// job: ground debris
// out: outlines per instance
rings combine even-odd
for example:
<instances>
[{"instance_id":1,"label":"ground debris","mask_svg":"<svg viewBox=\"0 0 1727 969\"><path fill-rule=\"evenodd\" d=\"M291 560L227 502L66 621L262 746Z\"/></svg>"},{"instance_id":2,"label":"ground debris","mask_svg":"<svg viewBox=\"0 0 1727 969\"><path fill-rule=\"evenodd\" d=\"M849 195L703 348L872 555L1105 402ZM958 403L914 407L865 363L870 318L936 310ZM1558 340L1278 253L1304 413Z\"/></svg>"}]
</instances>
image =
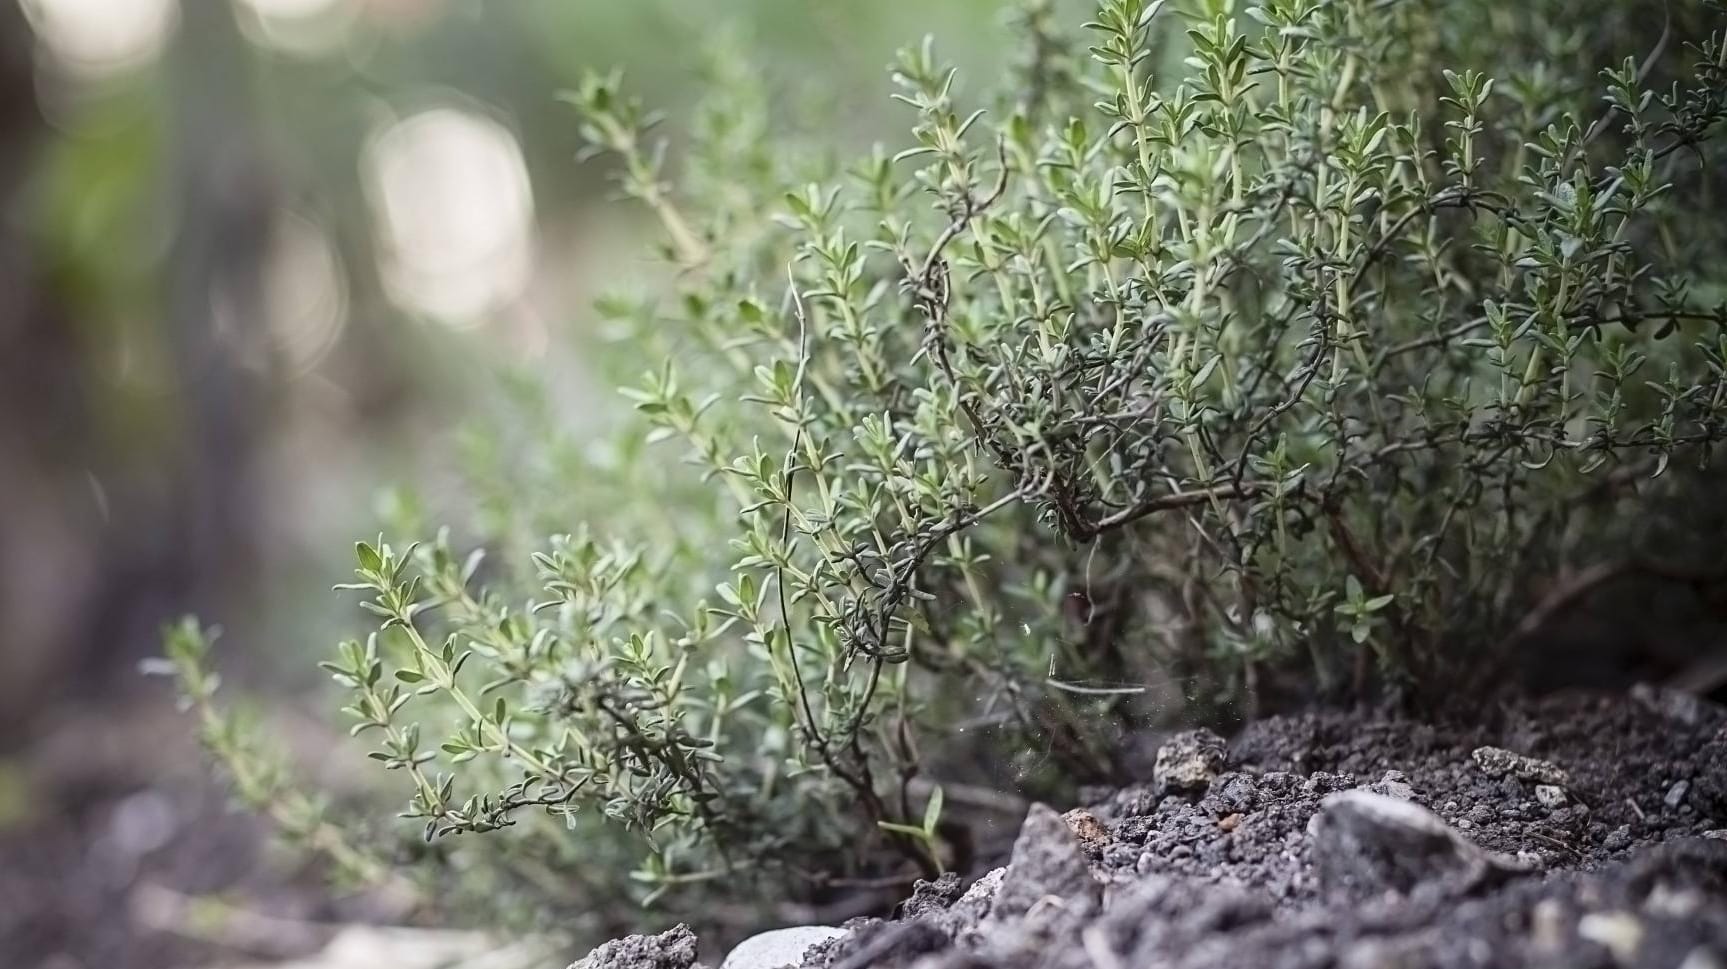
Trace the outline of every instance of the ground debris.
<instances>
[{"instance_id":1,"label":"ground debris","mask_svg":"<svg viewBox=\"0 0 1727 969\"><path fill-rule=\"evenodd\" d=\"M1033 804L1014 845L1008 870L992 907L992 916L1021 916L1047 898L1088 908L1097 902L1101 887L1093 876L1079 837L1061 816L1045 805Z\"/></svg>"},{"instance_id":2,"label":"ground debris","mask_svg":"<svg viewBox=\"0 0 1727 969\"><path fill-rule=\"evenodd\" d=\"M1432 812L1410 801L1357 789L1327 796L1309 824L1314 862L1325 888L1353 895L1375 895L1387 891L1408 892L1423 886L1450 895L1465 893L1500 876L1520 871L1521 867L1481 849L1463 837Z\"/></svg>"},{"instance_id":3,"label":"ground debris","mask_svg":"<svg viewBox=\"0 0 1727 969\"><path fill-rule=\"evenodd\" d=\"M1727 712L1718 706L1690 693L1675 689L1641 683L1632 687L1629 693L1631 699L1653 712L1688 726L1696 726L1706 723L1720 723L1727 720Z\"/></svg>"},{"instance_id":4,"label":"ground debris","mask_svg":"<svg viewBox=\"0 0 1727 969\"><path fill-rule=\"evenodd\" d=\"M1028 815L1008 867L994 869L953 900L958 884L946 880L923 886L901 920L862 924L823 957L806 958L805 969L1122 969L1150 965L1187 969L1480 969L1591 967L1626 969L1727 969L1727 803L1714 776L1727 742L1710 721L1690 727L1626 699L1571 695L1512 704L1491 722L1441 723L1341 712L1274 718L1249 724L1227 745L1202 738L1173 738L1153 783L1121 789L1066 817L1039 805ZM1674 805L1666 797L1681 780L1690 784ZM1539 748L1550 762L1514 754Z\"/></svg>"},{"instance_id":5,"label":"ground debris","mask_svg":"<svg viewBox=\"0 0 1727 969\"><path fill-rule=\"evenodd\" d=\"M1483 746L1472 751L1472 757L1478 766L1491 777L1510 775L1525 781L1564 788L1570 785L1570 776L1564 769L1550 762L1526 756L1499 747Z\"/></svg>"},{"instance_id":6,"label":"ground debris","mask_svg":"<svg viewBox=\"0 0 1727 969\"><path fill-rule=\"evenodd\" d=\"M1062 817L1087 850L1101 850L1110 840L1111 836L1106 826L1093 814L1086 810L1076 808L1065 813Z\"/></svg>"},{"instance_id":7,"label":"ground debris","mask_svg":"<svg viewBox=\"0 0 1727 969\"><path fill-rule=\"evenodd\" d=\"M1567 802L1567 796L1563 788L1556 785L1539 784L1535 786L1534 793L1537 800L1541 805L1551 810L1560 808L1565 806Z\"/></svg>"},{"instance_id":8,"label":"ground debris","mask_svg":"<svg viewBox=\"0 0 1727 969\"><path fill-rule=\"evenodd\" d=\"M633 935L608 942L596 948L587 956L571 965L568 969L690 969L697 964L697 938L687 925L680 924L658 935Z\"/></svg>"},{"instance_id":9,"label":"ground debris","mask_svg":"<svg viewBox=\"0 0 1727 969\"><path fill-rule=\"evenodd\" d=\"M1205 790L1210 781L1220 773L1227 761L1227 746L1221 737L1209 730L1198 729L1175 734L1158 748L1154 768L1154 785L1163 793L1191 793Z\"/></svg>"}]
</instances>

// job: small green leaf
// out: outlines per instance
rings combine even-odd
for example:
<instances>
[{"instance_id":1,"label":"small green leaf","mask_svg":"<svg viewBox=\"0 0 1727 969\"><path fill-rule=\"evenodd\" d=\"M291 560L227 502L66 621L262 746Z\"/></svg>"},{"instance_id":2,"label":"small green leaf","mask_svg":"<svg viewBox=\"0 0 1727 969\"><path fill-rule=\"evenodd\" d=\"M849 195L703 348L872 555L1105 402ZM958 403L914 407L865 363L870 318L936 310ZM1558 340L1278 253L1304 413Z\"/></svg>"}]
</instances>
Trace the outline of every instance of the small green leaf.
<instances>
[{"instance_id":1,"label":"small green leaf","mask_svg":"<svg viewBox=\"0 0 1727 969\"><path fill-rule=\"evenodd\" d=\"M356 554L361 570L376 572L380 570L383 564L382 556L372 545L364 541L356 542Z\"/></svg>"},{"instance_id":2,"label":"small green leaf","mask_svg":"<svg viewBox=\"0 0 1727 969\"><path fill-rule=\"evenodd\" d=\"M877 826L882 830L911 836L922 840L926 838L927 834L923 828L897 823L882 821L878 821Z\"/></svg>"},{"instance_id":3,"label":"small green leaf","mask_svg":"<svg viewBox=\"0 0 1727 969\"><path fill-rule=\"evenodd\" d=\"M938 785L932 791L924 813L923 830L928 834L933 835L935 831L943 809L943 789Z\"/></svg>"}]
</instances>

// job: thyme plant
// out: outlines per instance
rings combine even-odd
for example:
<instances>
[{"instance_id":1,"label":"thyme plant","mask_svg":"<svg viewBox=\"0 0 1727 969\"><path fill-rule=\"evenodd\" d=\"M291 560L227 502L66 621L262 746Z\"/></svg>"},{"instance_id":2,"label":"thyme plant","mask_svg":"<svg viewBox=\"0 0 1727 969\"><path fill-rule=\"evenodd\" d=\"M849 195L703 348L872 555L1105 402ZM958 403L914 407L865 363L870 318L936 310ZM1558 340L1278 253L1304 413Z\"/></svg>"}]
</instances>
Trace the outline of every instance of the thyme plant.
<instances>
[{"instance_id":1,"label":"thyme plant","mask_svg":"<svg viewBox=\"0 0 1727 969\"><path fill-rule=\"evenodd\" d=\"M419 543L361 542L352 591L377 624L324 664L347 692L354 729L402 784L426 847L407 851L449 891L532 899L516 909L629 921L622 894L687 915L747 877L797 896L965 864L966 785L1119 777L1123 731L1184 706L1192 716L1254 698L1395 691L1432 699L1492 677L1548 577L1577 564L1577 530L1649 503L1710 459L1727 430L1727 292L1718 261L1723 166L1709 151L1727 113L1727 50L1719 5L1606 4L1584 19L1567 3L1103 0L1089 23L1071 23L1049 2L1026 0L1014 19L1024 46L1003 91L970 94L928 41L899 53L890 74L910 138L843 164L793 137L747 63L722 62L707 106L673 153L615 76L593 76L567 95L583 135L664 231L665 286L601 300L609 365L662 361L626 392L636 415L605 442L572 441L543 413L481 493L502 493L500 520ZM202 634L185 626L171 650L192 701L208 709ZM982 750L1013 766L992 775L962 761ZM546 523L531 557L497 561Z\"/></svg>"}]
</instances>

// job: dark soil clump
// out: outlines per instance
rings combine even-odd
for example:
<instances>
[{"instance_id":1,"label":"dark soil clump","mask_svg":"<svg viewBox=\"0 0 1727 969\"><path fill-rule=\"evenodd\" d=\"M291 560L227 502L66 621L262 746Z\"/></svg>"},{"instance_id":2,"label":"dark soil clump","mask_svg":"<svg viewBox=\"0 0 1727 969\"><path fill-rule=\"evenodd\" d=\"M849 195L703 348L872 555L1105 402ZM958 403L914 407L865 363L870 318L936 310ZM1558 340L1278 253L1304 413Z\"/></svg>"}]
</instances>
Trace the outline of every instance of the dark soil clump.
<instances>
[{"instance_id":1,"label":"dark soil clump","mask_svg":"<svg viewBox=\"0 0 1727 969\"><path fill-rule=\"evenodd\" d=\"M572 965L569 969L687 969L696 963L697 941L693 932L685 925L680 925L657 935L632 935L603 944L583 959Z\"/></svg>"},{"instance_id":2,"label":"dark soil clump","mask_svg":"<svg viewBox=\"0 0 1727 969\"><path fill-rule=\"evenodd\" d=\"M848 935L809 953L806 969L916 966L920 969L1124 969L1147 966L1277 969L1390 969L1494 967L1717 969L1727 964L1727 714L1714 707L1672 703L1646 691L1631 699L1570 695L1506 706L1491 723L1435 725L1389 715L1322 713L1268 719L1251 725L1219 750L1209 737L1173 736L1156 776L1066 816L1034 807L1005 869L991 872L964 892L951 878L921 887L896 921L860 920Z\"/></svg>"}]
</instances>

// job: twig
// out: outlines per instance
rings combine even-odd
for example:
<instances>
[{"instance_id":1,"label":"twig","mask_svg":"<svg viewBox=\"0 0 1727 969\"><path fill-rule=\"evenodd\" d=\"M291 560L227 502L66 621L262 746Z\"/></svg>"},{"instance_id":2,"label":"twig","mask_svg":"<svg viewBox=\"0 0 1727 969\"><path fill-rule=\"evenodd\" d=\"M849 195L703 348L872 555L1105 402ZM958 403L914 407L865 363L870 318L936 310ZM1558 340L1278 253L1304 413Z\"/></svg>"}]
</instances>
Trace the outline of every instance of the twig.
<instances>
[{"instance_id":1,"label":"twig","mask_svg":"<svg viewBox=\"0 0 1727 969\"><path fill-rule=\"evenodd\" d=\"M802 388L808 360L807 337L807 315L792 267L787 264L788 286L798 327L799 361L793 384L793 391L799 406L798 423L782 471L782 489L785 499L780 540L783 546L788 544L792 525L792 504L797 452L803 440L802 405ZM826 749L827 742L818 726L810 703L795 644L790 639L791 620L783 565L776 565L776 585L783 624L786 631L787 650L798 686L799 698L805 717L805 727L818 749Z\"/></svg>"},{"instance_id":2,"label":"twig","mask_svg":"<svg viewBox=\"0 0 1727 969\"><path fill-rule=\"evenodd\" d=\"M1527 835L1532 838L1546 843L1569 853L1578 858L1583 858L1582 853L1574 847L1557 838L1535 831L1528 831Z\"/></svg>"},{"instance_id":3,"label":"twig","mask_svg":"<svg viewBox=\"0 0 1727 969\"><path fill-rule=\"evenodd\" d=\"M1090 538L1103 531L1117 527L1154 513L1209 503L1215 500L1231 500L1244 498L1271 490L1272 485L1260 482L1247 482L1239 485L1226 484L1200 490L1175 492L1147 499L1092 523L1086 523L1081 537Z\"/></svg>"},{"instance_id":4,"label":"twig","mask_svg":"<svg viewBox=\"0 0 1727 969\"><path fill-rule=\"evenodd\" d=\"M1006 156L1006 139L998 137L998 178L990 193L982 199L973 198L968 194L958 216L953 219L934 242L914 280L920 284L929 277L944 249L972 218L994 205L1005 193L1010 174Z\"/></svg>"},{"instance_id":5,"label":"twig","mask_svg":"<svg viewBox=\"0 0 1727 969\"><path fill-rule=\"evenodd\" d=\"M1405 213L1386 230L1365 253L1353 276L1349 290L1353 290L1367 271L1390 247L1399 237L1403 229L1415 218L1439 208L1467 206L1476 200L1467 192L1460 190L1447 190L1423 201ZM1348 307L1339 307L1340 312L1346 311Z\"/></svg>"},{"instance_id":6,"label":"twig","mask_svg":"<svg viewBox=\"0 0 1727 969\"><path fill-rule=\"evenodd\" d=\"M1142 686L1107 687L1096 687L1062 681L1052 678L1046 678L1046 684L1061 691L1082 695L1093 696L1105 696L1138 695L1147 692L1148 687Z\"/></svg>"}]
</instances>

